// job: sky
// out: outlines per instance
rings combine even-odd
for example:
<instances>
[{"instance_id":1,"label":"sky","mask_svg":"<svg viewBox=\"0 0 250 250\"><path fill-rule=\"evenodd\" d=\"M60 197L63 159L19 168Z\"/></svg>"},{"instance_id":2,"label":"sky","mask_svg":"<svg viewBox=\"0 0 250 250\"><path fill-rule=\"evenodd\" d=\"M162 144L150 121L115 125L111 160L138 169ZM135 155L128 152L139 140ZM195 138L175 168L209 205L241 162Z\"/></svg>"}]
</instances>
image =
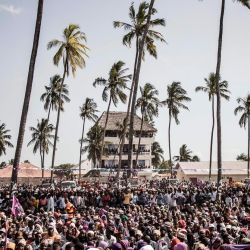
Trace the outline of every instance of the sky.
<instances>
[{"instance_id":1,"label":"sky","mask_svg":"<svg viewBox=\"0 0 250 250\"><path fill-rule=\"evenodd\" d=\"M40 162L39 154L33 154L33 148L26 145L31 138L30 126L36 126L37 120L47 116L39 97L44 91L44 85L48 84L51 76L64 73L62 67L54 66L52 60L55 50L48 51L46 46L49 41L56 38L61 39L63 30L69 23L78 24L87 37L87 45L90 49L85 68L78 70L75 78L70 77L65 80L69 87L71 102L65 105L65 111L61 116L59 131L59 141L56 156L56 164L67 163L77 163L79 158L79 140L81 133L82 121L79 115L79 108L83 103L86 97L94 98L98 105L99 114L107 109L107 103L103 102L101 96L102 89L92 87L93 80L100 76L106 78L113 63L121 59L132 72L135 52L134 47L129 48L122 45L123 30L113 28L113 20L128 21L128 11L131 1L125 0L53 0L44 2L44 6L40 40L37 58L30 104L22 152L21 161L27 160L39 166ZM209 160L209 147L211 127L211 106L205 93L195 93L195 86L204 85L204 78L215 71L220 7L220 0L156 0L155 6L158 11L157 17L166 18L166 27L158 29L165 37L167 44L157 44L158 56L157 60L147 55L142 65L140 79L140 86L150 81L159 91L159 99L165 100L167 85L178 80L187 91L192 100L188 105L190 111L181 111L180 116L180 125L172 125L172 155L177 155L181 145L185 144L204 161ZM0 76L0 123L4 122L12 135L12 143L16 145L18 131L27 77L34 32L37 6L38 1L22 0L0 0L0 53L1 59ZM231 93L230 102L222 100L222 152L224 161L234 160L238 154L247 152L247 131L239 127L238 123L239 117L235 117L233 111L237 105L236 98L245 97L250 91L250 31L249 27L250 19L250 11L234 1L227 0L225 15L221 73L222 80L228 80ZM164 156L168 158L167 136L168 122L167 108L161 108L159 116L155 121L157 132L156 139L161 145L165 151ZM14 157L14 149L7 149L7 154L0 157L0 161L7 161ZM117 108L112 107L112 111L126 111L126 106L120 104ZM51 164L51 150L45 161L46 167ZM52 113L51 122L55 123L56 113ZM214 146L214 160L216 160L216 140ZM142 1L134 0L135 7ZM87 122L87 130L92 124Z\"/></svg>"}]
</instances>

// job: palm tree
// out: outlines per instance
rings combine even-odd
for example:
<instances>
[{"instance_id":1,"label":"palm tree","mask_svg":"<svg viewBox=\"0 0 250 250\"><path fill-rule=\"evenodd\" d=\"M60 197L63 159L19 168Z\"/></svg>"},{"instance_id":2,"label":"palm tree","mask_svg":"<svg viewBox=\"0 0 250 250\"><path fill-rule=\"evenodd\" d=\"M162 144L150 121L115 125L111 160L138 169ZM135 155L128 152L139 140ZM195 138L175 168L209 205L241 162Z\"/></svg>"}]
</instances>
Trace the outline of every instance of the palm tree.
<instances>
[{"instance_id":1,"label":"palm tree","mask_svg":"<svg viewBox=\"0 0 250 250\"><path fill-rule=\"evenodd\" d=\"M96 166L97 168L97 163L100 162L101 158L101 149L102 145L103 131L101 127L97 125L94 125L89 131L87 134L87 138L85 138L83 139L83 143L87 144L87 145L83 147L82 152L83 153L87 152L88 154L87 158L93 162L95 168Z\"/></svg>"},{"instance_id":2,"label":"palm tree","mask_svg":"<svg viewBox=\"0 0 250 250\"><path fill-rule=\"evenodd\" d=\"M80 148L79 165L79 182L81 178L81 159L82 153L83 139L84 135L85 123L86 119L91 121L95 122L98 117L96 114L96 112L98 112L97 108L97 104L95 103L93 99L87 97L84 103L80 109L80 117L81 117L83 121L81 138L80 143Z\"/></svg>"},{"instance_id":3,"label":"palm tree","mask_svg":"<svg viewBox=\"0 0 250 250\"><path fill-rule=\"evenodd\" d=\"M66 75L69 76L70 68L74 77L78 67L83 68L85 65L85 57L88 57L86 52L88 49L84 43L86 41L86 37L84 33L80 31L80 26L73 24L71 24L63 30L63 41L57 39L53 40L48 43L47 48L50 49L54 47L58 47L57 51L53 58L53 61L56 66L58 66L60 61L63 61L63 68L64 70L59 92L59 100L61 100L61 96L64 83ZM60 101L58 111L56 125L54 142L52 159L51 172L51 180L53 180L53 174L55 159L56 144L57 140L60 117L61 106L62 104Z\"/></svg>"},{"instance_id":4,"label":"palm tree","mask_svg":"<svg viewBox=\"0 0 250 250\"><path fill-rule=\"evenodd\" d=\"M103 101L107 102L108 100L108 105L106 113L106 118L104 127L104 131L102 140L101 155L102 155L106 130L109 114L111 103L113 103L116 107L119 101L119 99L122 103L126 103L127 97L127 96L124 92L124 91L127 87L127 82L131 79L131 75L127 75L125 74L128 69L129 68L124 68L125 64L125 63L121 61L117 61L119 62L113 64L109 73L109 77L107 80L101 77L98 78L94 80L93 86L96 87L96 85L100 85L104 86L103 92L102 93L102 97Z\"/></svg>"},{"instance_id":5,"label":"palm tree","mask_svg":"<svg viewBox=\"0 0 250 250\"><path fill-rule=\"evenodd\" d=\"M242 153L241 154L237 156L236 160L239 161L248 161L248 156L246 154Z\"/></svg>"},{"instance_id":6,"label":"palm tree","mask_svg":"<svg viewBox=\"0 0 250 250\"><path fill-rule=\"evenodd\" d=\"M192 155L191 157L192 151L189 149L188 149L186 144L184 144L180 147L179 152L179 156L174 156L175 161L186 162L191 161L192 159Z\"/></svg>"},{"instance_id":7,"label":"palm tree","mask_svg":"<svg viewBox=\"0 0 250 250\"><path fill-rule=\"evenodd\" d=\"M54 76L50 78L50 82L48 86L45 86L45 91L41 96L40 100L43 102L44 102L44 109L49 112L48 113L47 119L49 122L50 116L50 112L54 110L56 110L57 112L59 105L60 101L62 102L61 107L61 111L63 111L63 106L64 102L70 102L70 100L68 96L69 95L68 86L65 84L64 83L61 90L61 86L62 78L61 79L60 75L54 75ZM61 97L60 94L60 89L61 91Z\"/></svg>"},{"instance_id":8,"label":"palm tree","mask_svg":"<svg viewBox=\"0 0 250 250\"><path fill-rule=\"evenodd\" d=\"M212 126L210 144L210 151L209 170L209 181L211 178L212 160L213 144L213 140L215 121L215 110L214 110L216 94L216 77L214 73L210 73L208 78L204 78L206 87L202 86L200 86L196 87L195 91L197 92L201 91L208 94L209 101L211 101L212 105ZM230 92L227 88L228 88L228 82L226 81L222 81L220 80L219 82L220 94L221 97L227 100L231 99L230 98L229 96Z\"/></svg>"},{"instance_id":9,"label":"palm tree","mask_svg":"<svg viewBox=\"0 0 250 250\"><path fill-rule=\"evenodd\" d=\"M196 155L194 155L191 160L193 162L200 162L200 158Z\"/></svg>"},{"instance_id":10,"label":"palm tree","mask_svg":"<svg viewBox=\"0 0 250 250\"><path fill-rule=\"evenodd\" d=\"M6 129L6 125L7 124L4 123L0 124L0 156L3 156L1 155L6 154L6 148L9 147L13 147L13 145L10 141L10 140L12 136L9 134L10 130Z\"/></svg>"},{"instance_id":11,"label":"palm tree","mask_svg":"<svg viewBox=\"0 0 250 250\"><path fill-rule=\"evenodd\" d=\"M151 153L153 157L152 160L152 164L154 168L159 168L159 167L164 160L163 154L164 152L159 143L159 142L154 141L156 142L153 142L152 146Z\"/></svg>"},{"instance_id":12,"label":"palm tree","mask_svg":"<svg viewBox=\"0 0 250 250\"><path fill-rule=\"evenodd\" d=\"M189 110L187 106L182 103L191 101L191 98L188 97L185 89L183 89L180 82L173 82L172 84L167 86L167 98L166 100L162 102L162 104L167 106L169 114L168 138L169 150L169 161L171 168L171 178L173 175L172 161L171 152L171 124L172 118L174 119L177 125L180 123L178 117L181 108L182 109Z\"/></svg>"},{"instance_id":13,"label":"palm tree","mask_svg":"<svg viewBox=\"0 0 250 250\"><path fill-rule=\"evenodd\" d=\"M149 83L147 83L142 87L140 87L140 91L141 95L142 96L137 99L136 108L136 109L140 109L141 113L141 121L139 137L137 155L136 153L136 158L135 165L137 166L138 157L140 148L142 131L143 126L145 118L148 120L153 120L153 118L158 116L158 107L160 103L160 102L157 96L159 95L158 90L156 90L154 86Z\"/></svg>"},{"instance_id":14,"label":"palm tree","mask_svg":"<svg viewBox=\"0 0 250 250\"><path fill-rule=\"evenodd\" d=\"M33 78L35 69L35 65L38 47L40 34L40 29L42 20L43 6L43 0L39 0L38 4L36 21L35 30L32 49L30 60L29 68L26 86L25 94L23 104L22 112L19 127L18 137L16 147L14 160L11 179L12 183L13 184L17 182L18 172L18 167L20 160L22 148L25 129L28 112L31 93L32 91Z\"/></svg>"},{"instance_id":15,"label":"palm tree","mask_svg":"<svg viewBox=\"0 0 250 250\"><path fill-rule=\"evenodd\" d=\"M221 141L221 102L220 97L221 97L220 93L219 82L220 77L221 57L222 47L224 22L225 2L225 0L222 0L220 17L219 30L218 45L217 56L216 75L215 73L216 79L216 86L217 106L217 157L218 172L217 181L217 187L219 187L222 176L222 162ZM237 2L250 9L250 4L248 0L237 0Z\"/></svg>"},{"instance_id":16,"label":"palm tree","mask_svg":"<svg viewBox=\"0 0 250 250\"><path fill-rule=\"evenodd\" d=\"M32 132L31 138L32 136L32 138L28 144L29 147L32 144L34 144L33 151L34 155L39 149L39 152L41 160L42 178L44 177L44 151L47 155L49 151L49 147L53 145L51 141L54 137L54 135L52 135L53 129L54 131L54 127L52 124L48 124L48 120L46 119L42 119L40 122L39 120L36 127L30 127L30 131Z\"/></svg>"},{"instance_id":17,"label":"palm tree","mask_svg":"<svg viewBox=\"0 0 250 250\"><path fill-rule=\"evenodd\" d=\"M246 127L248 123L248 151L247 155L248 165L248 179L250 175L250 94L247 95L246 98L238 98L237 101L239 105L240 106L236 107L234 111L235 115L239 114L240 113L242 114L240 118L239 123L240 127L242 127L246 128Z\"/></svg>"},{"instance_id":18,"label":"palm tree","mask_svg":"<svg viewBox=\"0 0 250 250\"><path fill-rule=\"evenodd\" d=\"M128 123L130 123L129 140L129 149L128 162L131 168L133 137L133 132L134 120L135 108L137 96L137 92L138 88L141 63L145 53L145 48L151 56L157 57L157 53L156 49L155 40L165 42L162 34L152 29L156 26L165 26L165 20L157 18L158 19L151 20L151 16L157 13L157 9L153 8L154 0L150 0L150 5L143 1L139 6L137 14L132 3L129 9L129 17L131 21L131 24L126 23L118 21L114 22L114 28L121 27L125 30L130 30L123 38L123 44L127 46L131 47L132 40L135 38L136 42L136 49L134 65L133 77L130 92L127 110L127 114L125 119L126 127ZM120 148L119 163L119 168L121 168L121 160L123 148L125 141L125 135L124 133L122 140ZM129 119L129 113L130 115L130 122Z\"/></svg>"}]
</instances>

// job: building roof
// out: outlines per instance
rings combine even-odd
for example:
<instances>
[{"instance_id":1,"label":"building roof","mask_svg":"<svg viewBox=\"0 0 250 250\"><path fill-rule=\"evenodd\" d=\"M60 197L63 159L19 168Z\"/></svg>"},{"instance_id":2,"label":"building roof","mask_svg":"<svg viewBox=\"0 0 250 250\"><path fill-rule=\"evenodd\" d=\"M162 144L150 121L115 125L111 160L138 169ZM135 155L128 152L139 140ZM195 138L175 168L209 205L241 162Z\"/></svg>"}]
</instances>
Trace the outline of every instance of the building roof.
<instances>
[{"instance_id":1,"label":"building roof","mask_svg":"<svg viewBox=\"0 0 250 250\"><path fill-rule=\"evenodd\" d=\"M122 124L126 116L127 112L117 112L111 111L110 113L109 111L109 116L107 126L107 130L116 130L118 129L116 124L118 123ZM134 130L136 131L140 131L141 122L141 118L139 116L135 115L134 124ZM157 130L151 125L146 122L144 122L143 126L142 131L152 132L156 132ZM97 121L98 125L104 128L106 119L107 112L103 112L101 116Z\"/></svg>"},{"instance_id":2,"label":"building roof","mask_svg":"<svg viewBox=\"0 0 250 250\"><path fill-rule=\"evenodd\" d=\"M185 175L208 175L209 173L209 161L205 161L201 162L179 162L178 165L179 163L178 169L183 171ZM223 161L222 164L222 175L247 175L247 162L241 161ZM212 175L217 175L218 171L217 164L217 162L212 162L212 172L211 170Z\"/></svg>"},{"instance_id":3,"label":"building roof","mask_svg":"<svg viewBox=\"0 0 250 250\"><path fill-rule=\"evenodd\" d=\"M18 173L18 178L35 178L33 177L41 178L42 176L42 169L29 163L21 163L19 164ZM12 165L7 165L5 168L1 169L0 170L0 178L10 178L12 174ZM51 171L49 170L45 170L44 173L44 178L49 178L51 175Z\"/></svg>"}]
</instances>

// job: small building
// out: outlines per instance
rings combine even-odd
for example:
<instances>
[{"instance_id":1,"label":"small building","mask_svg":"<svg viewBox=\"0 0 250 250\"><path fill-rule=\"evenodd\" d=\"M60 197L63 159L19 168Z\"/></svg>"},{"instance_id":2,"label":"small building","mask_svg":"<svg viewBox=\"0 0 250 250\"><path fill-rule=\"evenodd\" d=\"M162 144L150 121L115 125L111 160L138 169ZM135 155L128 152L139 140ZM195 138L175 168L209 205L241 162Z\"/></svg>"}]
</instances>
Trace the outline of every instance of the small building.
<instances>
[{"instance_id":1,"label":"small building","mask_svg":"<svg viewBox=\"0 0 250 250\"><path fill-rule=\"evenodd\" d=\"M42 172L41 168L38 167L29 163L20 163L18 169L18 183L33 184L35 184L36 185L41 183L42 181ZM1 169L0 170L0 184L8 184L11 182L12 170L13 166L11 165L7 165L5 168ZM51 171L49 170L44 170L44 179L49 179L51 176Z\"/></svg>"},{"instance_id":2,"label":"small building","mask_svg":"<svg viewBox=\"0 0 250 250\"><path fill-rule=\"evenodd\" d=\"M181 180L187 180L194 181L201 180L205 181L209 180L209 161L205 161L201 162L180 162L176 164L177 179ZM247 176L247 162L241 161L223 161L222 164L222 180L224 181L228 181L231 177L233 181L239 181L243 180L248 177ZM212 162L211 180L216 182L217 178L218 170L217 166L217 162Z\"/></svg>"},{"instance_id":3,"label":"small building","mask_svg":"<svg viewBox=\"0 0 250 250\"><path fill-rule=\"evenodd\" d=\"M155 139L155 134L157 130L153 126L146 122L143 123L141 141L139 148L138 149L140 131L141 123L141 118L135 114L134 121L134 127L133 150L133 166L135 167L136 154L139 149L138 162L137 167L144 168L150 168L152 159L151 151L151 147ZM126 117L127 112L110 112L109 115L106 130L105 137L105 141L108 154L103 156L102 155L101 163L103 168L109 168L118 166L119 154L119 149L120 141L119 134L120 132L118 124L123 124L123 122ZM122 156L122 168L126 168L128 165L128 155L129 147L128 136L126 136ZM104 128L107 115L107 112L103 112L103 113L97 122L100 127Z\"/></svg>"}]
</instances>

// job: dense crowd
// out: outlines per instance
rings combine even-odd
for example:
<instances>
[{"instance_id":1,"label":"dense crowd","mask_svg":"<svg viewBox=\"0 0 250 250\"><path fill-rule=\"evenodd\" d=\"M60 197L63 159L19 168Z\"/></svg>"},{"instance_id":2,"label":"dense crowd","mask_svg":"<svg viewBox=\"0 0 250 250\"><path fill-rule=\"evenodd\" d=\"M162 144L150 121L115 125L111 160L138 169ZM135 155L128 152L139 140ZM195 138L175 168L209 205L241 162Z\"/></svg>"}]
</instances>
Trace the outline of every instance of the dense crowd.
<instances>
[{"instance_id":1,"label":"dense crowd","mask_svg":"<svg viewBox=\"0 0 250 250\"><path fill-rule=\"evenodd\" d=\"M112 183L102 185L97 183L93 184L86 183L75 189L62 190L56 187L49 189L32 186L18 186L15 191L11 193L8 187L4 186L0 189L0 249L73 249L104 250L108 249L115 250L171 250L234 249L250 249L250 192L246 186L231 186L224 184L218 189L212 184L205 184L195 185L184 182L172 184L164 181L152 181L138 187L120 189L113 187ZM13 201L16 197L22 207L17 215L12 213Z\"/></svg>"}]
</instances>

